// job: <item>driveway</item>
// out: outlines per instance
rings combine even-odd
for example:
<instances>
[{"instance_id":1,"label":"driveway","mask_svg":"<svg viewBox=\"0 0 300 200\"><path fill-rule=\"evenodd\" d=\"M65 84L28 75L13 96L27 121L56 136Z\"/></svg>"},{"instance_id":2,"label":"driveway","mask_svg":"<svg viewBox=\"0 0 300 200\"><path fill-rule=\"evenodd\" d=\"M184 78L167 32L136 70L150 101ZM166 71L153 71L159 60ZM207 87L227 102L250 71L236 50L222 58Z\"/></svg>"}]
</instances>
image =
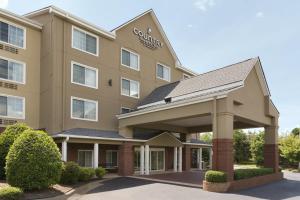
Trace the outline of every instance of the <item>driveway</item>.
<instances>
[{"instance_id":1,"label":"driveway","mask_svg":"<svg viewBox=\"0 0 300 200\"><path fill-rule=\"evenodd\" d=\"M100 199L118 200L122 199L129 200L151 200L155 199L172 200L192 199L227 200L241 200L239 199L248 200L258 199L281 200L285 199L294 200L300 200L300 174L285 173L285 180L259 187L234 193L226 193L224 194L207 192L197 188L182 186L172 184L160 183L154 181L144 180L134 178L122 177L103 182L103 184L83 195L73 199L88 200L102 200Z\"/></svg>"}]
</instances>

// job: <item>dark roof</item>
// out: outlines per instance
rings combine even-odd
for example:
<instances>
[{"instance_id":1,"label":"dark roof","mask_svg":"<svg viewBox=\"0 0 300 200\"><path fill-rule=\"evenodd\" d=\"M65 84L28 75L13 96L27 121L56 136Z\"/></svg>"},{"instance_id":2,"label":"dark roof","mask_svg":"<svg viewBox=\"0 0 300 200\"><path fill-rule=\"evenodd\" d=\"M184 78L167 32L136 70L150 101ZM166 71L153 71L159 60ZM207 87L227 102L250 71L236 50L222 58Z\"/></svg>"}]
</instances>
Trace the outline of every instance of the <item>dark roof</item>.
<instances>
[{"instance_id":1,"label":"dark roof","mask_svg":"<svg viewBox=\"0 0 300 200\"><path fill-rule=\"evenodd\" d=\"M164 131L157 130L143 129L139 128L135 128L133 134L133 138L136 139L144 140L148 140L156 136L161 134Z\"/></svg>"},{"instance_id":2,"label":"dark roof","mask_svg":"<svg viewBox=\"0 0 300 200\"><path fill-rule=\"evenodd\" d=\"M94 137L109 138L120 138L118 139L124 138L116 131L98 130L94 129L78 128L73 128L75 129L71 129L63 131L56 134L65 135L82 136Z\"/></svg>"}]
</instances>

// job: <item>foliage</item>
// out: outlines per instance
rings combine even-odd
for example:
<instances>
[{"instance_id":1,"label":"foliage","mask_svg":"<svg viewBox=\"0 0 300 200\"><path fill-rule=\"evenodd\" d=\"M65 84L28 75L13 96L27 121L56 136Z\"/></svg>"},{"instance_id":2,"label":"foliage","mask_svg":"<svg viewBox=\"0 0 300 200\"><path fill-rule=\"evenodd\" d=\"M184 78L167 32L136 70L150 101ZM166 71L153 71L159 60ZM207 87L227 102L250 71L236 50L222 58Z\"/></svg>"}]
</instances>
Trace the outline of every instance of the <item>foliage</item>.
<instances>
[{"instance_id":1,"label":"foliage","mask_svg":"<svg viewBox=\"0 0 300 200\"><path fill-rule=\"evenodd\" d=\"M79 168L80 170L79 177L79 181L87 181L91 179L95 176L95 170L92 168L81 167Z\"/></svg>"},{"instance_id":2,"label":"foliage","mask_svg":"<svg viewBox=\"0 0 300 200\"><path fill-rule=\"evenodd\" d=\"M250 142L249 138L246 133L242 130L235 130L233 136L234 157L235 162L240 163L242 162L249 161L250 157Z\"/></svg>"},{"instance_id":3,"label":"foliage","mask_svg":"<svg viewBox=\"0 0 300 200\"><path fill-rule=\"evenodd\" d=\"M205 175L205 180L208 182L220 183L225 182L227 181L227 177L226 173L221 171L216 171L210 170L206 172Z\"/></svg>"},{"instance_id":4,"label":"foliage","mask_svg":"<svg viewBox=\"0 0 300 200\"><path fill-rule=\"evenodd\" d=\"M264 157L263 153L264 149L264 133L265 132L261 131L258 133L253 135L250 141L250 150L252 159L256 164L261 165L263 164Z\"/></svg>"},{"instance_id":5,"label":"foliage","mask_svg":"<svg viewBox=\"0 0 300 200\"><path fill-rule=\"evenodd\" d=\"M13 125L7 126L7 127L4 132L0 135L0 179L4 179L5 177L5 164L6 160L5 159L11 146L14 142L25 130L30 129L28 126L22 123L18 123Z\"/></svg>"},{"instance_id":6,"label":"foliage","mask_svg":"<svg viewBox=\"0 0 300 200\"><path fill-rule=\"evenodd\" d=\"M60 182L64 184L74 184L78 182L80 173L80 168L78 164L74 162L66 162L63 167L62 174Z\"/></svg>"},{"instance_id":7,"label":"foliage","mask_svg":"<svg viewBox=\"0 0 300 200\"><path fill-rule=\"evenodd\" d=\"M8 186L6 187L4 187L0 188L0 199L3 200L16 200L20 199L23 194L23 191L19 188Z\"/></svg>"},{"instance_id":8,"label":"foliage","mask_svg":"<svg viewBox=\"0 0 300 200\"><path fill-rule=\"evenodd\" d=\"M99 178L103 178L103 176L107 173L105 168L101 167L99 167L95 169L96 176Z\"/></svg>"},{"instance_id":9,"label":"foliage","mask_svg":"<svg viewBox=\"0 0 300 200\"><path fill-rule=\"evenodd\" d=\"M202 160L207 163L209 162L210 155L210 151L209 148L203 148L202 151Z\"/></svg>"},{"instance_id":10,"label":"foliage","mask_svg":"<svg viewBox=\"0 0 300 200\"><path fill-rule=\"evenodd\" d=\"M300 128L295 128L292 130L292 134L295 136L298 136L299 138Z\"/></svg>"},{"instance_id":11,"label":"foliage","mask_svg":"<svg viewBox=\"0 0 300 200\"><path fill-rule=\"evenodd\" d=\"M273 169L271 168L250 168L246 169L238 169L234 170L234 180L239 180L253 177L258 176L266 175L269 174L273 173Z\"/></svg>"},{"instance_id":12,"label":"foliage","mask_svg":"<svg viewBox=\"0 0 300 200\"><path fill-rule=\"evenodd\" d=\"M206 132L208 133L201 133L200 136L200 140L202 140L203 141L211 144L212 142L212 133L210 132Z\"/></svg>"},{"instance_id":13,"label":"foliage","mask_svg":"<svg viewBox=\"0 0 300 200\"><path fill-rule=\"evenodd\" d=\"M55 184L59 181L61 174L62 168L61 155L57 146L51 137L42 131L27 130L19 136L11 147L7 156L6 166L6 170L7 180L10 185L21 188L25 190L42 189L47 188L51 185Z\"/></svg>"},{"instance_id":14,"label":"foliage","mask_svg":"<svg viewBox=\"0 0 300 200\"><path fill-rule=\"evenodd\" d=\"M300 139L298 136L294 136L294 134L292 134L288 136L280 139L279 149L280 151L280 156L284 158L290 167L291 166L297 166L300 161Z\"/></svg>"}]
</instances>

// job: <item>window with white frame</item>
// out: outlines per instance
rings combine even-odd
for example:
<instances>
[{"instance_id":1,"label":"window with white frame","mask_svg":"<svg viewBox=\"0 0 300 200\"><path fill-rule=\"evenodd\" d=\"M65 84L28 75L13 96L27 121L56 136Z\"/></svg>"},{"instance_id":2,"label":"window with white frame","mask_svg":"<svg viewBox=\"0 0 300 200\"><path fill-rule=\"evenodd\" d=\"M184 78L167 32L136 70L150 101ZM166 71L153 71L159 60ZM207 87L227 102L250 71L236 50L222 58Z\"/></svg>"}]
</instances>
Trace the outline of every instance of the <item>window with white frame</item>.
<instances>
[{"instance_id":1,"label":"window with white frame","mask_svg":"<svg viewBox=\"0 0 300 200\"><path fill-rule=\"evenodd\" d=\"M121 80L121 93L122 95L136 98L139 98L139 82L137 81L127 79L123 78Z\"/></svg>"},{"instance_id":2,"label":"window with white frame","mask_svg":"<svg viewBox=\"0 0 300 200\"><path fill-rule=\"evenodd\" d=\"M8 23L1 21L0 22L0 41L4 42L8 44L22 48L26 47L25 46L25 29Z\"/></svg>"},{"instance_id":3,"label":"window with white frame","mask_svg":"<svg viewBox=\"0 0 300 200\"><path fill-rule=\"evenodd\" d=\"M72 47L77 49L94 55L98 55L98 38L97 36L80 29L75 27L73 27L72 30Z\"/></svg>"},{"instance_id":4,"label":"window with white frame","mask_svg":"<svg viewBox=\"0 0 300 200\"><path fill-rule=\"evenodd\" d=\"M73 83L89 87L96 88L97 90L98 86L98 70L95 68L90 67L79 63L73 62L71 63L72 69L72 83Z\"/></svg>"},{"instance_id":5,"label":"window with white frame","mask_svg":"<svg viewBox=\"0 0 300 200\"><path fill-rule=\"evenodd\" d=\"M122 48L121 51L121 61L122 65L123 65L132 69L139 70L139 55L137 54Z\"/></svg>"},{"instance_id":6,"label":"window with white frame","mask_svg":"<svg viewBox=\"0 0 300 200\"><path fill-rule=\"evenodd\" d=\"M72 111L71 116L74 119L88 120L93 121L97 121L98 119L98 103L99 102L90 100L78 98L76 97L71 97L71 108L72 106L71 113Z\"/></svg>"},{"instance_id":7,"label":"window with white frame","mask_svg":"<svg viewBox=\"0 0 300 200\"><path fill-rule=\"evenodd\" d=\"M156 72L157 74L157 78L162 79L166 81L170 82L170 68L166 66L161 64L157 64L157 68Z\"/></svg>"},{"instance_id":8,"label":"window with white frame","mask_svg":"<svg viewBox=\"0 0 300 200\"><path fill-rule=\"evenodd\" d=\"M0 116L3 117L13 118L20 119L24 119L25 117L25 100L23 97L19 97L4 95L0 94Z\"/></svg>"},{"instance_id":9,"label":"window with white frame","mask_svg":"<svg viewBox=\"0 0 300 200\"><path fill-rule=\"evenodd\" d=\"M118 151L116 150L106 150L106 168L114 168L118 167Z\"/></svg>"},{"instance_id":10,"label":"window with white frame","mask_svg":"<svg viewBox=\"0 0 300 200\"><path fill-rule=\"evenodd\" d=\"M78 164L82 167L93 167L93 151L91 150L78 150Z\"/></svg>"},{"instance_id":11,"label":"window with white frame","mask_svg":"<svg viewBox=\"0 0 300 200\"><path fill-rule=\"evenodd\" d=\"M0 57L0 79L2 79L18 83L20 83L24 84L25 82L25 64Z\"/></svg>"}]
</instances>

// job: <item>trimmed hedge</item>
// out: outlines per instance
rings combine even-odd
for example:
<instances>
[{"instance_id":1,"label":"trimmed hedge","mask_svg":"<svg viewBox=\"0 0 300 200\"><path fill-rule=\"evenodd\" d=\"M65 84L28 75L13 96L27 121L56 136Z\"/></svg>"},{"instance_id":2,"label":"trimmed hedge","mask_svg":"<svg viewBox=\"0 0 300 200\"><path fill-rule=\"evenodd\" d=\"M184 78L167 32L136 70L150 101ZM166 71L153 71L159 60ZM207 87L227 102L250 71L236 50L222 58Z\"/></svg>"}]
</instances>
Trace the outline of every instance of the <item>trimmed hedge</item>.
<instances>
[{"instance_id":1,"label":"trimmed hedge","mask_svg":"<svg viewBox=\"0 0 300 200\"><path fill-rule=\"evenodd\" d=\"M95 170L92 168L80 167L79 181L87 181L91 179L95 176Z\"/></svg>"},{"instance_id":2,"label":"trimmed hedge","mask_svg":"<svg viewBox=\"0 0 300 200\"><path fill-rule=\"evenodd\" d=\"M103 176L107 173L106 169L102 167L99 167L95 169L96 176L99 178L103 178Z\"/></svg>"},{"instance_id":3,"label":"trimmed hedge","mask_svg":"<svg viewBox=\"0 0 300 200\"><path fill-rule=\"evenodd\" d=\"M57 146L51 137L42 131L28 130L19 136L11 147L7 156L6 167L6 174L7 182L12 186L18 187L24 190L30 190L47 188L51 185L56 184L60 179L62 168L61 155Z\"/></svg>"},{"instance_id":4,"label":"trimmed hedge","mask_svg":"<svg viewBox=\"0 0 300 200\"><path fill-rule=\"evenodd\" d=\"M64 184L74 184L78 182L80 173L80 168L78 164L74 162L66 162L65 164L64 162L62 173L60 182Z\"/></svg>"},{"instance_id":5,"label":"trimmed hedge","mask_svg":"<svg viewBox=\"0 0 300 200\"><path fill-rule=\"evenodd\" d=\"M226 173L221 171L216 171L210 170L206 172L205 175L205 179L207 182L220 183L227 182L227 177Z\"/></svg>"},{"instance_id":6,"label":"trimmed hedge","mask_svg":"<svg viewBox=\"0 0 300 200\"><path fill-rule=\"evenodd\" d=\"M5 177L5 169L6 157L8 153L10 148L16 139L26 130L31 129L26 124L20 123L16 123L18 124L11 125L6 127L5 131L0 135L0 179L4 179Z\"/></svg>"},{"instance_id":7,"label":"trimmed hedge","mask_svg":"<svg viewBox=\"0 0 300 200\"><path fill-rule=\"evenodd\" d=\"M250 169L238 169L234 170L234 180L238 180L245 179L253 177L265 175L274 173L272 168L252 168Z\"/></svg>"},{"instance_id":8,"label":"trimmed hedge","mask_svg":"<svg viewBox=\"0 0 300 200\"><path fill-rule=\"evenodd\" d=\"M19 188L8 186L6 187L4 187L0 188L0 199L3 200L16 200L20 199L23 194L23 191Z\"/></svg>"}]
</instances>

